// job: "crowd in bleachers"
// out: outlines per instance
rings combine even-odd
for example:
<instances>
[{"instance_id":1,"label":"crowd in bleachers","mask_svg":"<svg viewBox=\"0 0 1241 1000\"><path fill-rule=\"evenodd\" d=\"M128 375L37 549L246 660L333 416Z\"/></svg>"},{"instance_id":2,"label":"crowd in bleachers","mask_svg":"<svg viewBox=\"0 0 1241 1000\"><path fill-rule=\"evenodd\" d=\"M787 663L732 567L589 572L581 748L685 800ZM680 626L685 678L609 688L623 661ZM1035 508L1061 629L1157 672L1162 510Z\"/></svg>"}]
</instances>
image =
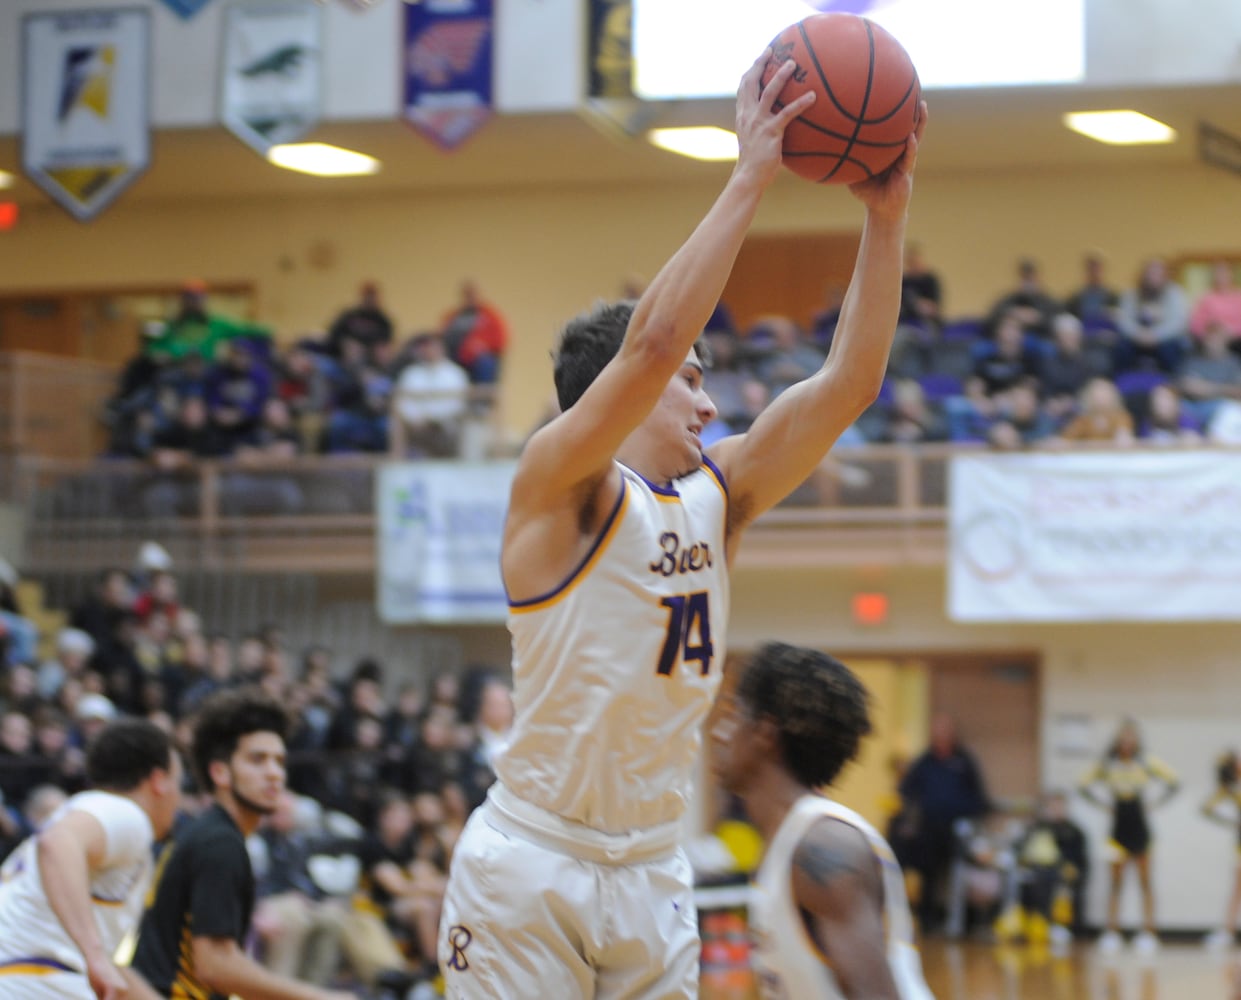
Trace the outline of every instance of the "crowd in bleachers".
<instances>
[{"instance_id":1,"label":"crowd in bleachers","mask_svg":"<svg viewBox=\"0 0 1241 1000\"><path fill-rule=\"evenodd\" d=\"M493 778L490 761L504 744L513 713L509 688L500 675L484 669L436 675L427 686L389 676L383 664L364 656L338 677L338 655L320 646L295 653L275 624L241 637L214 633L183 603L166 552L148 543L138 571L111 569L99 575L93 594L70 612L67 626L44 643L15 600L15 573L3 563L0 601L7 610L0 637L0 860L64 799L85 786L84 749L97 730L121 715L147 717L187 742L195 711L212 692L235 685L258 685L288 705L294 725L288 742L288 800L251 844L261 897L252 945L274 968L326 977L345 974L370 987L407 986L434 961L434 928L452 846L470 811L481 802ZM190 812L203 802L187 788Z\"/></svg>"},{"instance_id":2,"label":"crowd in bleachers","mask_svg":"<svg viewBox=\"0 0 1241 1000\"><path fill-rule=\"evenodd\" d=\"M386 452L398 432L403 452L437 457L455 454L470 403L496 382L508 339L507 323L497 309L483 300L472 282L463 283L460 302L444 316L439 326L401 340L374 284L363 284L358 302L342 311L325 330L284 346L275 342L266 328L235 321L208 311L206 285L190 281L181 288L179 310L167 322L153 322L144 327L143 349L125 368L107 410L111 456L148 459L164 470L176 469L199 458L233 457L254 463L306 453Z\"/></svg>"},{"instance_id":3,"label":"crowd in bleachers","mask_svg":"<svg viewBox=\"0 0 1241 1000\"><path fill-rule=\"evenodd\" d=\"M1035 261L1019 261L1017 286L997 298L985 316L951 321L941 315L942 283L913 250L907 259L899 324L887 378L878 401L846 434L841 443L983 442L1007 450L1079 440L1123 444L1136 440L1164 443L1241 439L1238 421L1241 397L1241 295L1231 265L1222 261L1214 267L1212 288L1192 302L1161 260L1149 260L1132 288L1117 291L1106 283L1100 257L1087 255L1081 287L1061 298L1044 287ZM841 309L837 303L817 315L806 333L785 317L766 317L740 331L721 308L707 332L715 361L705 380L720 413L707 441L745 429L767 402L793 382L816 371L829 350Z\"/></svg>"},{"instance_id":4,"label":"crowd in bleachers","mask_svg":"<svg viewBox=\"0 0 1241 1000\"><path fill-rule=\"evenodd\" d=\"M945 318L941 280L912 247L907 255L900 318L889 370L879 401L842 437L842 443L984 442L1005 450L1070 441L1166 443L1241 439L1241 295L1231 263L1216 264L1211 288L1192 301L1161 260L1149 260L1130 289L1109 285L1101 256L1086 255L1080 287L1061 297L1044 287L1036 261L1020 260L1016 282L982 317ZM496 385L509 335L505 318L466 281L458 304L437 327L399 342L373 283L322 332L281 348L262 330L207 313L205 286L187 283L177 316L149 328L143 352L128 365L108 409L112 455L150 459L159 469L176 470L201 457L233 456L243 464L306 453L395 452L408 456L451 457L459 454L463 423L483 388ZM720 414L704 435L705 443L746 428L774 396L819 368L831 345L841 306L839 295L804 329L787 316L772 314L740 330L722 302L706 331L714 364L705 381Z\"/></svg>"}]
</instances>

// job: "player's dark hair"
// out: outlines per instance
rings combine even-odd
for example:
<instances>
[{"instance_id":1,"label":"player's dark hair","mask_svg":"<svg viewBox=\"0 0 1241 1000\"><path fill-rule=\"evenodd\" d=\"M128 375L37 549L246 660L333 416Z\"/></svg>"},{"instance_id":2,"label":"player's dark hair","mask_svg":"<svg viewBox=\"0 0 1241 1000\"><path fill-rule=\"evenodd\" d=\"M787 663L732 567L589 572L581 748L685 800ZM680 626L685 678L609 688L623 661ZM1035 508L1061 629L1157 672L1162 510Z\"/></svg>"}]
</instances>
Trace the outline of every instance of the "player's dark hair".
<instances>
[{"instance_id":1,"label":"player's dark hair","mask_svg":"<svg viewBox=\"0 0 1241 1000\"><path fill-rule=\"evenodd\" d=\"M164 730L144 719L122 719L108 724L91 741L87 749L86 760L87 777L93 786L110 791L127 792L136 788L156 770L168 771L172 768L173 740Z\"/></svg>"},{"instance_id":2,"label":"player's dark hair","mask_svg":"<svg viewBox=\"0 0 1241 1000\"><path fill-rule=\"evenodd\" d=\"M756 718L769 717L778 729L781 760L797 780L811 788L830 784L848 762L857 755L861 739L872 731L868 710L869 696L861 682L842 662L823 652L779 643L767 643L756 652L739 681L736 696Z\"/></svg>"},{"instance_id":3,"label":"player's dark hair","mask_svg":"<svg viewBox=\"0 0 1241 1000\"><path fill-rule=\"evenodd\" d=\"M607 365L618 354L637 304L636 300L623 300L612 303L600 303L569 321L562 330L559 345L553 356L553 372L559 406L563 413L577 402ZM709 347L703 337L699 337L694 347L702 366L709 369L711 357Z\"/></svg>"},{"instance_id":4,"label":"player's dark hair","mask_svg":"<svg viewBox=\"0 0 1241 1000\"><path fill-rule=\"evenodd\" d=\"M619 351L636 304L632 299L613 303L598 303L592 309L573 318L565 326L561 334L559 345L554 355L554 380L561 411L567 410L577 402L601 372Z\"/></svg>"},{"instance_id":5,"label":"player's dark hair","mask_svg":"<svg viewBox=\"0 0 1241 1000\"><path fill-rule=\"evenodd\" d=\"M193 733L192 757L195 770L203 788L214 792L214 785L209 772L210 763L217 761L230 761L241 739L253 733L271 732L286 740L290 725L290 718L284 706L259 688L246 687L222 691L207 698L197 713Z\"/></svg>"},{"instance_id":6,"label":"player's dark hair","mask_svg":"<svg viewBox=\"0 0 1241 1000\"><path fill-rule=\"evenodd\" d=\"M1238 753L1233 750L1225 753L1218 760L1216 766L1216 776L1218 784L1222 789L1231 790L1236 787L1238 780Z\"/></svg>"}]
</instances>

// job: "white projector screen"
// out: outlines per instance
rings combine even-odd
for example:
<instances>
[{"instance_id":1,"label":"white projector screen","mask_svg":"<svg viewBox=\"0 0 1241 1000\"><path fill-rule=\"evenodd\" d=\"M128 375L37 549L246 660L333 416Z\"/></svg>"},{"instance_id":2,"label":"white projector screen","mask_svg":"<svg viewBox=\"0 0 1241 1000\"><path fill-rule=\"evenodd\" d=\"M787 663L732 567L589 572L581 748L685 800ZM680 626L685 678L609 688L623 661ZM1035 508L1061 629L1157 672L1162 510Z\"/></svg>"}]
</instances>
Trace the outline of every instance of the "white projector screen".
<instances>
[{"instance_id":1,"label":"white projector screen","mask_svg":"<svg viewBox=\"0 0 1241 1000\"><path fill-rule=\"evenodd\" d=\"M769 42L785 27L813 13L839 11L862 14L887 28L908 50L925 89L1073 83L1083 80L1085 71L1084 0L633 0L634 91L638 97L648 100L728 97L735 94L739 78Z\"/></svg>"}]
</instances>

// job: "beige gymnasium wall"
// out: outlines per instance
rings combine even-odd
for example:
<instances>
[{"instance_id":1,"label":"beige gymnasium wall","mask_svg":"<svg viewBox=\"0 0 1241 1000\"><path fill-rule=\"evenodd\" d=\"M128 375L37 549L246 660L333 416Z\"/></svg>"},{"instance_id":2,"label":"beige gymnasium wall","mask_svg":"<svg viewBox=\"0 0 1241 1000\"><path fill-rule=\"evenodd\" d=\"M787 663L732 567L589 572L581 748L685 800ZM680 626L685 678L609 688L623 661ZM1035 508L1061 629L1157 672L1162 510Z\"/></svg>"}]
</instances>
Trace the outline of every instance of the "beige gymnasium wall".
<instances>
[{"instance_id":1,"label":"beige gymnasium wall","mask_svg":"<svg viewBox=\"0 0 1241 1000\"><path fill-rule=\"evenodd\" d=\"M627 274L651 275L695 225L728 175L722 168L703 165L701 183L689 185L582 186L335 198L206 201L146 202L130 196L85 227L47 203L27 211L19 228L0 239L0 291L103 286L180 280L189 275L255 282L261 316L287 337L322 325L351 297L360 278L375 277L383 283L390 308L405 332L432 323L452 303L461 277L471 275L511 319L516 335L505 385L505 415L518 432L531 424L551 389L546 357L559 321L598 297L614 295ZM1114 281L1127 283L1146 254L1229 249L1241 245L1236 228L1241 191L1236 178L1204 166L1130 170L1121 173L1033 171L959 173L921 176L910 229L946 282L948 313L959 316L981 310L1012 281L1013 261L1027 252L1043 262L1048 284L1059 292L1075 285L1082 248L1098 246L1109 255ZM785 175L771 192L755 225L759 232L854 231L861 223L861 209L843 190L821 190Z\"/></svg>"}]
</instances>

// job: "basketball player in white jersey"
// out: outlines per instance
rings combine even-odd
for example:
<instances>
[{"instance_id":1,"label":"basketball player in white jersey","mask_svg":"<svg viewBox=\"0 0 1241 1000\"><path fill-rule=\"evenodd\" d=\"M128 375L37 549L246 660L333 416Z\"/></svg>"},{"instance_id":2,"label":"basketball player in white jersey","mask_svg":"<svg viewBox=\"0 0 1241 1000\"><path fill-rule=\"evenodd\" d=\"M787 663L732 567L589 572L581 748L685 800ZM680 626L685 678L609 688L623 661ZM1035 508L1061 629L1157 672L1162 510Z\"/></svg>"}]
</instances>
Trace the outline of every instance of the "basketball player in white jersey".
<instances>
[{"instance_id":1,"label":"basketball player in white jersey","mask_svg":"<svg viewBox=\"0 0 1241 1000\"><path fill-rule=\"evenodd\" d=\"M712 730L715 753L712 764L726 789L738 795L766 844L749 910L754 945L753 960L762 1000L932 1000L913 946L913 926L900 869L888 844L862 817L819 793L857 753L861 738L870 732L866 690L844 664L821 652L775 643L762 647L750 661Z\"/></svg>"},{"instance_id":2,"label":"basketball player in white jersey","mask_svg":"<svg viewBox=\"0 0 1241 1000\"><path fill-rule=\"evenodd\" d=\"M167 733L143 719L112 722L95 737L87 752L88 775L95 789L72 796L50 817L43 829L20 845L0 869L0 997L11 1000L153 1000L158 996L132 969L116 967L113 958L124 937L137 928L153 869L153 843L168 835L180 800L182 765Z\"/></svg>"},{"instance_id":3,"label":"basketball player in white jersey","mask_svg":"<svg viewBox=\"0 0 1241 1000\"><path fill-rule=\"evenodd\" d=\"M515 713L510 745L496 761L497 783L468 823L454 853L440 928L439 959L450 998L696 998L699 946L689 864L677 844L706 716L721 678L729 601L728 568L744 528L808 478L841 432L874 400L882 381L899 309L903 240L920 124L897 165L884 176L851 189L867 209L855 272L830 356L820 372L781 395L745 435L721 440L705 455L699 437L716 410L702 388L703 364L694 346L721 293L763 193L780 169L783 128L810 102L774 107L793 66L786 63L762 89L763 54L742 81L737 103L738 164L714 206L637 302L603 306L568 323L554 364L561 414L530 438L515 475L503 542L502 570L510 601Z\"/></svg>"}]
</instances>

